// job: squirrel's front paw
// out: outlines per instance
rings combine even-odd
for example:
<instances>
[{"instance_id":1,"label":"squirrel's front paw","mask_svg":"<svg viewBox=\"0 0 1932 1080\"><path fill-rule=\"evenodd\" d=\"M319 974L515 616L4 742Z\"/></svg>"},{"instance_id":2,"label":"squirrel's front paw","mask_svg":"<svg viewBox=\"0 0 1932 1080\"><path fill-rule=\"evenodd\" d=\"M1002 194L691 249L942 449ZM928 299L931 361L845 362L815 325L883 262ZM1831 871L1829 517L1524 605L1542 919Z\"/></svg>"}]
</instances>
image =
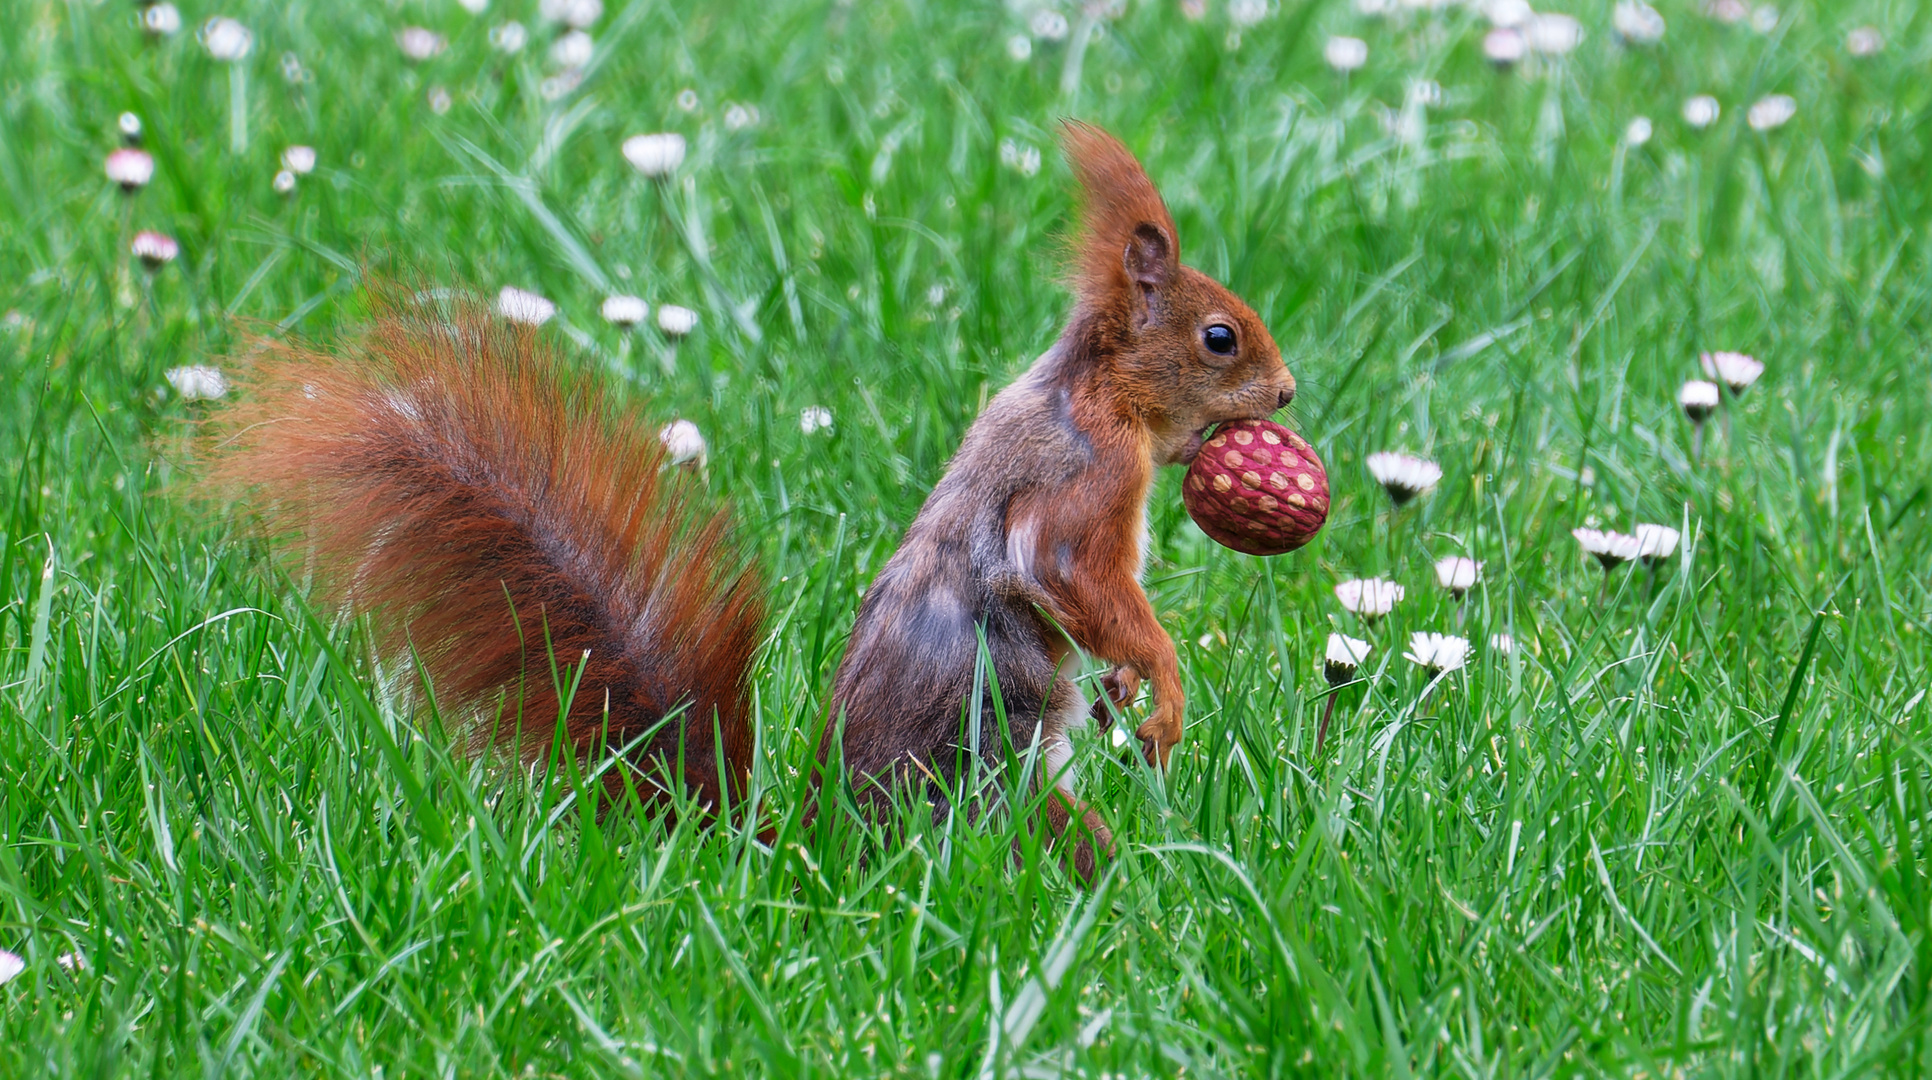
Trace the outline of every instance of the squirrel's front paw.
<instances>
[{"instance_id":1,"label":"squirrel's front paw","mask_svg":"<svg viewBox=\"0 0 1932 1080\"><path fill-rule=\"evenodd\" d=\"M1150 764L1165 770L1173 746L1178 743L1182 735L1183 723L1183 711L1181 707L1162 703L1151 717L1141 724L1136 733L1143 743L1143 755Z\"/></svg>"},{"instance_id":2,"label":"squirrel's front paw","mask_svg":"<svg viewBox=\"0 0 1932 1080\"><path fill-rule=\"evenodd\" d=\"M1124 712L1137 697L1141 683L1141 678L1134 668L1128 665L1118 665L1101 678L1102 695L1094 700L1091 717L1097 728L1104 731L1111 726L1113 716L1107 707L1107 701L1111 700L1116 710Z\"/></svg>"}]
</instances>

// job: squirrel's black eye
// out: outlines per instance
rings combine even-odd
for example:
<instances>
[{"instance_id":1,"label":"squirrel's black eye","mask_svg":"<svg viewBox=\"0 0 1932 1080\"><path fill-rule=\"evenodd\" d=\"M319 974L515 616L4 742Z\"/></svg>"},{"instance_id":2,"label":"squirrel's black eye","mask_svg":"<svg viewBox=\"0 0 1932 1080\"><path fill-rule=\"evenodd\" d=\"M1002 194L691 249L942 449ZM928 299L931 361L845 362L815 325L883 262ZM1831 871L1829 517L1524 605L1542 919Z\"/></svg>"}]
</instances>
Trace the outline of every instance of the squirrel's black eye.
<instances>
[{"instance_id":1,"label":"squirrel's black eye","mask_svg":"<svg viewBox=\"0 0 1932 1080\"><path fill-rule=\"evenodd\" d=\"M1228 355L1234 352L1236 347L1236 336L1232 329L1222 324L1214 324L1203 330L1203 341L1208 350L1218 355Z\"/></svg>"}]
</instances>

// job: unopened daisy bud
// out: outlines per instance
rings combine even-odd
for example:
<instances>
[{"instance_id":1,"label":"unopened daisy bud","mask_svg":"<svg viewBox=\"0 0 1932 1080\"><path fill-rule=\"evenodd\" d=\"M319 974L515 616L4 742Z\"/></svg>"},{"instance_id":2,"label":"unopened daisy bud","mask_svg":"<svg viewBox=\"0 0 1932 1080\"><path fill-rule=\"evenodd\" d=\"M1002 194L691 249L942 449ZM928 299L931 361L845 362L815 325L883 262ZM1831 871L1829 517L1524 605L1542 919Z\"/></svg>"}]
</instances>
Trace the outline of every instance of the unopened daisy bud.
<instances>
[{"instance_id":1,"label":"unopened daisy bud","mask_svg":"<svg viewBox=\"0 0 1932 1080\"><path fill-rule=\"evenodd\" d=\"M1612 531L1590 528L1576 528L1571 532L1585 553L1598 559L1606 573L1637 557L1640 551L1639 541L1633 536Z\"/></svg>"},{"instance_id":2,"label":"unopened daisy bud","mask_svg":"<svg viewBox=\"0 0 1932 1080\"><path fill-rule=\"evenodd\" d=\"M1489 642L1491 649L1505 655L1512 654L1515 650L1516 644L1512 636L1506 633L1497 632L1491 635Z\"/></svg>"},{"instance_id":3,"label":"unopened daisy bud","mask_svg":"<svg viewBox=\"0 0 1932 1080\"><path fill-rule=\"evenodd\" d=\"M1753 104L1747 112L1747 123L1755 131L1768 131L1782 126L1795 116L1798 104L1790 95L1774 94L1763 98Z\"/></svg>"},{"instance_id":4,"label":"unopened daisy bud","mask_svg":"<svg viewBox=\"0 0 1932 1080\"><path fill-rule=\"evenodd\" d=\"M1682 107L1682 115L1685 122L1694 128L1701 129L1709 127L1717 121L1721 114L1721 106L1715 98L1709 95L1700 94L1689 98Z\"/></svg>"},{"instance_id":5,"label":"unopened daisy bud","mask_svg":"<svg viewBox=\"0 0 1932 1080\"><path fill-rule=\"evenodd\" d=\"M536 327L544 324L556 314L557 309L554 303L538 294L512 286L504 286L499 293L496 304L497 314L511 322Z\"/></svg>"},{"instance_id":6,"label":"unopened daisy bud","mask_svg":"<svg viewBox=\"0 0 1932 1080\"><path fill-rule=\"evenodd\" d=\"M1404 658L1426 669L1433 675L1457 670L1465 666L1470 649L1470 645L1466 638L1431 632L1413 632L1410 636L1410 646Z\"/></svg>"},{"instance_id":7,"label":"unopened daisy bud","mask_svg":"<svg viewBox=\"0 0 1932 1080\"><path fill-rule=\"evenodd\" d=\"M1492 28L1484 37L1482 47L1486 59L1500 69L1507 69L1522 61L1528 51L1528 42L1520 30L1508 26Z\"/></svg>"},{"instance_id":8,"label":"unopened daisy bud","mask_svg":"<svg viewBox=\"0 0 1932 1080\"><path fill-rule=\"evenodd\" d=\"M1388 614L1396 603L1403 599L1405 590L1402 585L1380 578L1349 580L1338 583L1334 590L1338 600L1344 609L1363 617L1372 619Z\"/></svg>"},{"instance_id":9,"label":"unopened daisy bud","mask_svg":"<svg viewBox=\"0 0 1932 1080\"><path fill-rule=\"evenodd\" d=\"M1228 7L1229 22L1237 29L1244 29L1259 23L1269 14L1269 5L1267 0L1230 0Z\"/></svg>"},{"instance_id":10,"label":"unopened daisy bud","mask_svg":"<svg viewBox=\"0 0 1932 1080\"><path fill-rule=\"evenodd\" d=\"M1325 681L1332 687L1339 686L1354 680L1356 672L1372 650L1369 642L1338 633L1331 633L1327 640L1323 671Z\"/></svg>"},{"instance_id":11,"label":"unopened daisy bud","mask_svg":"<svg viewBox=\"0 0 1932 1080\"><path fill-rule=\"evenodd\" d=\"M76 951L59 954L56 958L56 962L62 969L72 973L80 973L85 971L88 966L84 956Z\"/></svg>"},{"instance_id":12,"label":"unopened daisy bud","mask_svg":"<svg viewBox=\"0 0 1932 1080\"><path fill-rule=\"evenodd\" d=\"M671 466L694 463L701 469L705 466L707 458L706 442L696 424L686 419L676 419L662 428L659 434Z\"/></svg>"},{"instance_id":13,"label":"unopened daisy bud","mask_svg":"<svg viewBox=\"0 0 1932 1080\"><path fill-rule=\"evenodd\" d=\"M1547 55L1565 55L1573 51L1580 43L1583 37L1582 24L1573 17L1561 14L1539 14L1533 16L1525 26L1525 35L1532 50Z\"/></svg>"},{"instance_id":14,"label":"unopened daisy bud","mask_svg":"<svg viewBox=\"0 0 1932 1080\"><path fill-rule=\"evenodd\" d=\"M725 128L729 131L742 130L756 125L759 120L759 111L756 106L749 106L738 103L732 103L725 110L723 120Z\"/></svg>"},{"instance_id":15,"label":"unopened daisy bud","mask_svg":"<svg viewBox=\"0 0 1932 1080\"><path fill-rule=\"evenodd\" d=\"M143 125L139 116L132 112L122 112L117 119L117 127L125 143L130 146L135 146L140 143L143 135Z\"/></svg>"},{"instance_id":16,"label":"unopened daisy bud","mask_svg":"<svg viewBox=\"0 0 1932 1080\"><path fill-rule=\"evenodd\" d=\"M1673 556L1682 537L1678 529L1659 524L1640 523L1634 527L1634 536L1638 544L1637 556L1650 566L1660 564Z\"/></svg>"},{"instance_id":17,"label":"unopened daisy bud","mask_svg":"<svg viewBox=\"0 0 1932 1080\"><path fill-rule=\"evenodd\" d=\"M1647 143L1653 135L1653 123L1648 117L1638 116L1630 121L1626 128L1624 139L1627 146L1638 147Z\"/></svg>"},{"instance_id":18,"label":"unopened daisy bud","mask_svg":"<svg viewBox=\"0 0 1932 1080\"><path fill-rule=\"evenodd\" d=\"M1415 497L1430 492L1441 479L1442 472L1439 466L1429 460L1394 452L1379 452L1368 455L1366 464L1374 478L1383 486L1398 508Z\"/></svg>"},{"instance_id":19,"label":"unopened daisy bud","mask_svg":"<svg viewBox=\"0 0 1932 1080\"><path fill-rule=\"evenodd\" d=\"M447 89L440 85L436 85L429 88L426 94L426 102L432 113L439 116L448 113L453 104L453 100Z\"/></svg>"},{"instance_id":20,"label":"unopened daisy bud","mask_svg":"<svg viewBox=\"0 0 1932 1080\"><path fill-rule=\"evenodd\" d=\"M1707 376L1720 382L1735 396L1741 396L1764 372L1766 366L1749 355L1735 352L1709 352L1700 354L1700 365Z\"/></svg>"},{"instance_id":21,"label":"unopened daisy bud","mask_svg":"<svg viewBox=\"0 0 1932 1080\"><path fill-rule=\"evenodd\" d=\"M628 295L614 295L607 298L601 306L601 313L606 321L620 328L628 330L644 320L648 316L649 310L648 304L640 298Z\"/></svg>"},{"instance_id":22,"label":"unopened daisy bud","mask_svg":"<svg viewBox=\"0 0 1932 1080\"><path fill-rule=\"evenodd\" d=\"M179 244L172 238L158 231L144 230L135 235L130 246L131 253L141 261L148 270L157 270L175 259L179 252Z\"/></svg>"},{"instance_id":23,"label":"unopened daisy bud","mask_svg":"<svg viewBox=\"0 0 1932 1080\"><path fill-rule=\"evenodd\" d=\"M1326 43L1323 52L1324 59L1334 71L1345 73L1357 70L1365 65L1369 51L1368 44L1362 39L1349 36L1331 36Z\"/></svg>"},{"instance_id":24,"label":"unopened daisy bud","mask_svg":"<svg viewBox=\"0 0 1932 1080\"><path fill-rule=\"evenodd\" d=\"M312 172L317 162L317 154L314 148L306 145L296 145L286 148L282 155L282 163L287 170L298 175L306 175Z\"/></svg>"},{"instance_id":25,"label":"unopened daisy bud","mask_svg":"<svg viewBox=\"0 0 1932 1080\"><path fill-rule=\"evenodd\" d=\"M272 182L273 189L276 193L284 195L293 194L297 185L297 177L293 171L286 169L281 169L275 175Z\"/></svg>"},{"instance_id":26,"label":"unopened daisy bud","mask_svg":"<svg viewBox=\"0 0 1932 1080\"><path fill-rule=\"evenodd\" d=\"M1702 380L1690 380L1685 382L1679 392L1678 399L1681 409L1693 423L1701 425L1720 405L1720 388L1716 383Z\"/></svg>"},{"instance_id":27,"label":"unopened daisy bud","mask_svg":"<svg viewBox=\"0 0 1932 1080\"><path fill-rule=\"evenodd\" d=\"M136 192L151 181L155 168L154 159L146 151L130 147L123 147L110 152L105 160L104 169L106 176L128 193Z\"/></svg>"},{"instance_id":28,"label":"unopened daisy bud","mask_svg":"<svg viewBox=\"0 0 1932 1080\"><path fill-rule=\"evenodd\" d=\"M19 956L9 951L0 950L0 986L11 981L25 971L27 963Z\"/></svg>"},{"instance_id":29,"label":"unopened daisy bud","mask_svg":"<svg viewBox=\"0 0 1932 1080\"><path fill-rule=\"evenodd\" d=\"M1865 58L1876 54L1884 48L1884 38L1877 29L1869 26L1862 26L1849 31L1846 40L1846 50L1853 58Z\"/></svg>"},{"instance_id":30,"label":"unopened daisy bud","mask_svg":"<svg viewBox=\"0 0 1932 1080\"><path fill-rule=\"evenodd\" d=\"M1704 6L1705 14L1714 20L1728 25L1738 23L1749 16L1749 7L1741 0L1708 0Z\"/></svg>"},{"instance_id":31,"label":"unopened daisy bud","mask_svg":"<svg viewBox=\"0 0 1932 1080\"><path fill-rule=\"evenodd\" d=\"M663 334L674 339L683 337L694 331L699 321L698 313L691 309L677 305L665 304L658 308L657 325Z\"/></svg>"},{"instance_id":32,"label":"unopened daisy bud","mask_svg":"<svg viewBox=\"0 0 1932 1080\"><path fill-rule=\"evenodd\" d=\"M165 378L181 398L186 401L213 400L225 396L228 386L226 378L219 368L207 365L188 365L168 369L165 373Z\"/></svg>"},{"instance_id":33,"label":"unopened daisy bud","mask_svg":"<svg viewBox=\"0 0 1932 1080\"><path fill-rule=\"evenodd\" d=\"M472 15L482 15L488 8L490 0L458 0L459 4Z\"/></svg>"},{"instance_id":34,"label":"unopened daisy bud","mask_svg":"<svg viewBox=\"0 0 1932 1080\"><path fill-rule=\"evenodd\" d=\"M398 32L396 38L397 44L406 59L413 62L422 62L433 58L447 48L447 40L441 35L424 27L410 26Z\"/></svg>"},{"instance_id":35,"label":"unopened daisy bud","mask_svg":"<svg viewBox=\"0 0 1932 1080\"><path fill-rule=\"evenodd\" d=\"M143 9L141 17L141 25L144 32L151 37L170 36L180 31L183 24L179 10L173 3L158 3Z\"/></svg>"},{"instance_id":36,"label":"unopened daisy bud","mask_svg":"<svg viewBox=\"0 0 1932 1080\"><path fill-rule=\"evenodd\" d=\"M662 178L675 172L683 163L686 153L686 140L680 133L655 133L631 136L622 143L622 154L639 173L649 178Z\"/></svg>"},{"instance_id":37,"label":"unopened daisy bud","mask_svg":"<svg viewBox=\"0 0 1932 1080\"><path fill-rule=\"evenodd\" d=\"M1031 57L1033 50L1031 37L1023 33L1013 35L1007 39L1006 49L1008 56L1015 62L1025 62Z\"/></svg>"},{"instance_id":38,"label":"unopened daisy bud","mask_svg":"<svg viewBox=\"0 0 1932 1080\"><path fill-rule=\"evenodd\" d=\"M1752 29L1761 34L1769 34L1777 28L1781 17L1776 7L1771 5L1760 5L1751 11L1750 22Z\"/></svg>"},{"instance_id":39,"label":"unopened daisy bud","mask_svg":"<svg viewBox=\"0 0 1932 1080\"><path fill-rule=\"evenodd\" d=\"M603 16L603 5L601 0L543 0L538 9L540 16L547 20L561 23L572 29L582 29L591 26Z\"/></svg>"},{"instance_id":40,"label":"unopened daisy bud","mask_svg":"<svg viewBox=\"0 0 1932 1080\"><path fill-rule=\"evenodd\" d=\"M1481 562L1461 556L1450 556L1437 561L1434 567L1439 585L1451 593L1455 599L1461 600L1469 589L1480 580Z\"/></svg>"},{"instance_id":41,"label":"unopened daisy bud","mask_svg":"<svg viewBox=\"0 0 1932 1080\"><path fill-rule=\"evenodd\" d=\"M810 405L801 410L800 423L801 431L808 436L821 431L829 431L833 426L833 416L829 409L820 405Z\"/></svg>"},{"instance_id":42,"label":"unopened daisy bud","mask_svg":"<svg viewBox=\"0 0 1932 1080\"><path fill-rule=\"evenodd\" d=\"M1664 18L1656 9L1640 0L1625 0L1616 5L1613 11L1613 26L1620 38L1628 44L1641 46L1655 44L1665 35L1666 25Z\"/></svg>"},{"instance_id":43,"label":"unopened daisy bud","mask_svg":"<svg viewBox=\"0 0 1932 1080\"><path fill-rule=\"evenodd\" d=\"M231 63L245 58L252 49L254 34L245 26L232 18L214 17L204 24L200 35L203 46L214 60Z\"/></svg>"},{"instance_id":44,"label":"unopened daisy bud","mask_svg":"<svg viewBox=\"0 0 1932 1080\"><path fill-rule=\"evenodd\" d=\"M581 30L571 30L558 38L551 47L550 58L559 68L578 69L588 66L594 54L595 46L592 36Z\"/></svg>"}]
</instances>

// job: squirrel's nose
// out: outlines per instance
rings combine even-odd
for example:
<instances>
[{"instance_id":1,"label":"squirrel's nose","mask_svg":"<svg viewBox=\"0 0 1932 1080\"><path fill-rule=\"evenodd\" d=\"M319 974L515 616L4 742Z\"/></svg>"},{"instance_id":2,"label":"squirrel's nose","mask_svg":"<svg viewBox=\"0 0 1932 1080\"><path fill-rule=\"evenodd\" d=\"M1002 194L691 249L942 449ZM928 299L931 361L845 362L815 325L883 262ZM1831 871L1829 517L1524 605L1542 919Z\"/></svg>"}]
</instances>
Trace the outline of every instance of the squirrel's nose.
<instances>
[{"instance_id":1,"label":"squirrel's nose","mask_svg":"<svg viewBox=\"0 0 1932 1080\"><path fill-rule=\"evenodd\" d=\"M1295 388L1291 385L1279 391L1277 408L1286 408L1293 400L1295 396Z\"/></svg>"}]
</instances>

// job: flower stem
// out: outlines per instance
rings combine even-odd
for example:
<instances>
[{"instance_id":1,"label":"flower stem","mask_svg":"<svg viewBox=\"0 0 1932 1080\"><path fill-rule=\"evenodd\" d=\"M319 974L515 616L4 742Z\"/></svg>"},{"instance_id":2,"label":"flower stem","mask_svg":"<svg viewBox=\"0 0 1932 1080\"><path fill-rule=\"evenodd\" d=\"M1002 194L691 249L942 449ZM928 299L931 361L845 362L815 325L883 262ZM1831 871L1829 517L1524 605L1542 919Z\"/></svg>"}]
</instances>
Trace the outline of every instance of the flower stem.
<instances>
[{"instance_id":1,"label":"flower stem","mask_svg":"<svg viewBox=\"0 0 1932 1080\"><path fill-rule=\"evenodd\" d=\"M245 153L248 147L247 96L246 72L241 62L237 60L229 64L231 89L230 132L231 150L237 155Z\"/></svg>"},{"instance_id":2,"label":"flower stem","mask_svg":"<svg viewBox=\"0 0 1932 1080\"><path fill-rule=\"evenodd\" d=\"M1327 734L1338 694L1338 690L1332 690L1328 698L1319 727L1315 749L1315 756L1317 760L1321 758Z\"/></svg>"}]
</instances>

